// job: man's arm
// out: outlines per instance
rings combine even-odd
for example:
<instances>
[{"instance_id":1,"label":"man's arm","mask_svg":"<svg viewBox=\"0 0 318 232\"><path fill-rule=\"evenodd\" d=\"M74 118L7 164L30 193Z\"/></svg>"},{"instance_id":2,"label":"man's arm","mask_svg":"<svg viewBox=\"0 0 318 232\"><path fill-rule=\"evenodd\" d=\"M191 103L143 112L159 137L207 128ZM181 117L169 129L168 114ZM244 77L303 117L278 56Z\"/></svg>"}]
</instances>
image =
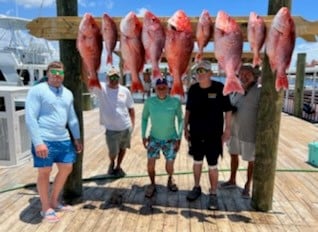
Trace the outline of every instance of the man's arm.
<instances>
[{"instance_id":1,"label":"man's arm","mask_svg":"<svg viewBox=\"0 0 318 232\"><path fill-rule=\"evenodd\" d=\"M190 136L189 131L189 121L190 111L188 110L185 111L184 124L184 135L186 140L188 141L189 139L189 134Z\"/></svg>"},{"instance_id":2,"label":"man's arm","mask_svg":"<svg viewBox=\"0 0 318 232\"><path fill-rule=\"evenodd\" d=\"M129 108L128 110L132 124L132 128L136 127L135 126L135 112L134 108Z\"/></svg>"},{"instance_id":3,"label":"man's arm","mask_svg":"<svg viewBox=\"0 0 318 232\"><path fill-rule=\"evenodd\" d=\"M225 126L222 138L222 141L225 142L230 138L231 126L232 111L228 111L226 112L225 113Z\"/></svg>"}]
</instances>

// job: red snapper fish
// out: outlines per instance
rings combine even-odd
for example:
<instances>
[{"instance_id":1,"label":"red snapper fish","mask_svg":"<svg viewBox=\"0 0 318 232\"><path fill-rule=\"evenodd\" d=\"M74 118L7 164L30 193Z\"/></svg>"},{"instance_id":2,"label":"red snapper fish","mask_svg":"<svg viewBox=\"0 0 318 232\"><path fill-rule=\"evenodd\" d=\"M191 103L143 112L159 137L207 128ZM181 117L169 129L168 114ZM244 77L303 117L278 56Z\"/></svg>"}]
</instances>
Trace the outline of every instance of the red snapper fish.
<instances>
[{"instance_id":1,"label":"red snapper fish","mask_svg":"<svg viewBox=\"0 0 318 232\"><path fill-rule=\"evenodd\" d=\"M88 73L88 78L84 77L85 82L87 83L88 87L93 88L91 87L96 87L100 88L100 83L98 79L97 72L100 66L102 49L102 36L100 33L100 29L98 25L92 15L86 12L80 22L79 27L76 44L77 44L77 48L84 63L85 69Z\"/></svg>"},{"instance_id":2,"label":"red snapper fish","mask_svg":"<svg viewBox=\"0 0 318 232\"><path fill-rule=\"evenodd\" d=\"M159 66L159 64L165 43L165 32L163 27L159 18L149 11L146 11L144 17L143 21L142 36L142 41L145 51L145 57L146 61L151 63L152 65L152 77L155 78L161 78L161 72Z\"/></svg>"},{"instance_id":3,"label":"red snapper fish","mask_svg":"<svg viewBox=\"0 0 318 232\"><path fill-rule=\"evenodd\" d=\"M200 16L197 24L196 33L196 38L198 46L198 52L197 52L195 60L198 61L202 60L204 47L207 45L211 38L213 31L213 29L212 20L208 11L207 10L203 10Z\"/></svg>"},{"instance_id":4,"label":"red snapper fish","mask_svg":"<svg viewBox=\"0 0 318 232\"><path fill-rule=\"evenodd\" d=\"M190 20L183 10L177 10L171 18L168 19L168 27L166 31L165 52L166 57L170 72L173 78L173 85L171 91L171 95L180 95L182 98L184 95L183 85L181 78L186 73L187 69L191 56L194 44L194 40L192 32L192 28Z\"/></svg>"},{"instance_id":5,"label":"red snapper fish","mask_svg":"<svg viewBox=\"0 0 318 232\"><path fill-rule=\"evenodd\" d=\"M233 18L223 11L219 11L216 18L214 29L214 37L215 55L218 61L219 66L224 70L226 75L226 79L223 91L223 95L227 95L233 92L244 93L244 89L243 89L239 80L236 76L236 74L239 70L241 65L241 59L243 44L243 35L239 25Z\"/></svg>"},{"instance_id":6,"label":"red snapper fish","mask_svg":"<svg viewBox=\"0 0 318 232\"><path fill-rule=\"evenodd\" d=\"M261 50L265 41L266 35L266 26L263 18L255 13L256 12L250 12L247 29L248 34L247 35L251 50L253 54L253 66L260 66L261 64L260 50Z\"/></svg>"},{"instance_id":7,"label":"red snapper fish","mask_svg":"<svg viewBox=\"0 0 318 232\"><path fill-rule=\"evenodd\" d=\"M288 8L286 7L282 7L275 16L270 27L266 42L266 53L269 59L270 65L273 72L276 72L276 80L275 87L278 92L281 89L288 89L288 79L286 73L286 69L289 67L291 59L295 44L295 36L296 38L295 29L295 24Z\"/></svg>"},{"instance_id":8,"label":"red snapper fish","mask_svg":"<svg viewBox=\"0 0 318 232\"><path fill-rule=\"evenodd\" d=\"M131 90L132 92L136 92L140 91L143 92L143 86L141 81L139 78L139 73L143 70L145 51L141 41L142 24L139 20L134 12L130 12L120 21L120 30L121 34L120 39L120 43L121 53L124 64L124 73L130 72L132 77Z\"/></svg>"},{"instance_id":9,"label":"red snapper fish","mask_svg":"<svg viewBox=\"0 0 318 232\"><path fill-rule=\"evenodd\" d=\"M118 35L117 29L116 25L114 21L108 14L104 13L102 17L101 26L101 32L104 42L105 47L107 52L106 64L110 64L113 65L113 59L112 54L116 46Z\"/></svg>"}]
</instances>

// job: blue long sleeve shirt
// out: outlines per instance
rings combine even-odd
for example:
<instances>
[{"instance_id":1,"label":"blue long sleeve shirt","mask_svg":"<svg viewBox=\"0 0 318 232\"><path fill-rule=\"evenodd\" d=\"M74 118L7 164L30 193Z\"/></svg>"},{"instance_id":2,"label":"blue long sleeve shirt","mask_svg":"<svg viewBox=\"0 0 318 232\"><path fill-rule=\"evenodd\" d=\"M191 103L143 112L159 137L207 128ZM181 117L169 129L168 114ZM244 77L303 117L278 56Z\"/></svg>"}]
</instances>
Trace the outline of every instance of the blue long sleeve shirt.
<instances>
[{"instance_id":1,"label":"blue long sleeve shirt","mask_svg":"<svg viewBox=\"0 0 318 232\"><path fill-rule=\"evenodd\" d=\"M43 82L31 88L27 95L25 107L25 116L26 122L31 138L33 145L36 146L43 143L43 141L60 141L69 140L70 136L66 126L68 126L75 140L80 138L80 132L78 120L74 109L73 102L74 98L70 90L63 86L58 88L49 86L47 82Z\"/></svg>"}]
</instances>

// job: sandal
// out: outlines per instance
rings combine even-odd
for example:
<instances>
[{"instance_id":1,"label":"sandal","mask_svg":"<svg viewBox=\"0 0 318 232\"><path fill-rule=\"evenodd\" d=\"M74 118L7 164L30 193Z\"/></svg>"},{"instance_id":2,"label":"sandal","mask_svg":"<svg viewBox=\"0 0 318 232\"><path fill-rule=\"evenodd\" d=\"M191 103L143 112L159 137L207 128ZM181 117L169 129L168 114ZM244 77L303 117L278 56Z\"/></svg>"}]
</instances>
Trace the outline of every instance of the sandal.
<instances>
[{"instance_id":1,"label":"sandal","mask_svg":"<svg viewBox=\"0 0 318 232\"><path fill-rule=\"evenodd\" d=\"M248 189L244 189L241 194L242 198L247 199L249 199L250 198L250 194Z\"/></svg>"},{"instance_id":2,"label":"sandal","mask_svg":"<svg viewBox=\"0 0 318 232\"><path fill-rule=\"evenodd\" d=\"M64 205L60 203L59 203L55 209L53 209L57 212L64 212L73 211L73 207L70 205Z\"/></svg>"},{"instance_id":3,"label":"sandal","mask_svg":"<svg viewBox=\"0 0 318 232\"><path fill-rule=\"evenodd\" d=\"M50 209L45 212L41 211L40 214L43 218L45 220L48 222L52 223L57 222L61 219L57 216L57 215L55 211L51 209Z\"/></svg>"},{"instance_id":4,"label":"sandal","mask_svg":"<svg viewBox=\"0 0 318 232\"><path fill-rule=\"evenodd\" d=\"M156 188L154 184L152 184L148 186L145 192L145 197L150 198L153 196L156 191Z\"/></svg>"},{"instance_id":5,"label":"sandal","mask_svg":"<svg viewBox=\"0 0 318 232\"><path fill-rule=\"evenodd\" d=\"M174 192L178 191L178 187L177 186L174 182L174 181L170 176L168 180L167 186L170 191Z\"/></svg>"}]
</instances>

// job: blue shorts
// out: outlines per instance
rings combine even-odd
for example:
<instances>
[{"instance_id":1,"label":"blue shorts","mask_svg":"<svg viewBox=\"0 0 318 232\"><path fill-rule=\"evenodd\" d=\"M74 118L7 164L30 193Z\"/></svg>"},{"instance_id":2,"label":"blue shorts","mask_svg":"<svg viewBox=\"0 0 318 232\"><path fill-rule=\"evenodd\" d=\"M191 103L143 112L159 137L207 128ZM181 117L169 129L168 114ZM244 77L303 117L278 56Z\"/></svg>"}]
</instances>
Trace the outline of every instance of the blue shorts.
<instances>
[{"instance_id":1,"label":"blue shorts","mask_svg":"<svg viewBox=\"0 0 318 232\"><path fill-rule=\"evenodd\" d=\"M65 141L44 141L44 142L48 148L48 157L44 158L38 157L36 154L34 145L32 143L32 150L34 165L34 167L50 167L55 163L74 163L76 160L76 155L74 147L70 139Z\"/></svg>"},{"instance_id":2,"label":"blue shorts","mask_svg":"<svg viewBox=\"0 0 318 232\"><path fill-rule=\"evenodd\" d=\"M160 150L162 150L163 155L165 156L166 160L174 160L176 157L175 145L176 139L164 140L157 139L153 137L151 137L150 136L149 141L147 148L147 154L148 158L159 158L160 154Z\"/></svg>"}]
</instances>

